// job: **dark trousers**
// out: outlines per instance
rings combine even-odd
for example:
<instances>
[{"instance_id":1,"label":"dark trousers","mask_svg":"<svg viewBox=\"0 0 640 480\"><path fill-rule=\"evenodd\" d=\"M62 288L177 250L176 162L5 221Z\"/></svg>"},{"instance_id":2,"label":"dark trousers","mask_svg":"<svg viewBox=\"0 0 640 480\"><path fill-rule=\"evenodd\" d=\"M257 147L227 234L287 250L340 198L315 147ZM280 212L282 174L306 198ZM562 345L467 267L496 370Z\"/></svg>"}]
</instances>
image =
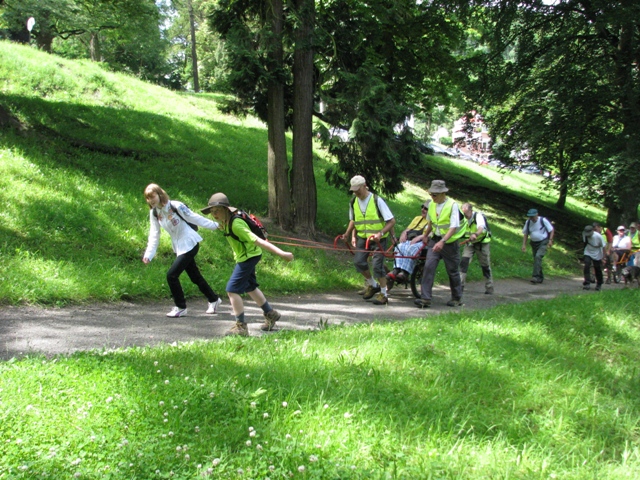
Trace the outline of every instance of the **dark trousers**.
<instances>
[{"instance_id":1,"label":"dark trousers","mask_svg":"<svg viewBox=\"0 0 640 480\"><path fill-rule=\"evenodd\" d=\"M460 261L460 248L457 240L444 246L440 252L434 252L433 247L437 241L430 239L428 245L427 254L422 278L421 289L421 298L428 300L432 300L432 291L437 267L441 259L444 260L445 267L449 280L452 300L461 300L463 291L459 269Z\"/></svg>"},{"instance_id":2,"label":"dark trousers","mask_svg":"<svg viewBox=\"0 0 640 480\"><path fill-rule=\"evenodd\" d=\"M584 259L584 280L583 285L588 286L591 284L591 265L593 265L595 271L596 283L599 286L603 284L603 279L602 260L595 260L591 257L585 254Z\"/></svg>"},{"instance_id":3,"label":"dark trousers","mask_svg":"<svg viewBox=\"0 0 640 480\"><path fill-rule=\"evenodd\" d=\"M175 260L167 273L167 280L175 305L182 309L186 308L186 302L183 290L179 280L180 275L185 271L191 280L207 298L209 302L213 302L217 301L219 297L212 289L202 275L195 261L195 257L199 250L199 243L192 250L181 255L177 256Z\"/></svg>"},{"instance_id":4,"label":"dark trousers","mask_svg":"<svg viewBox=\"0 0 640 480\"><path fill-rule=\"evenodd\" d=\"M540 282L544 281L544 276L542 266L542 262L544 257L546 253L549 240L545 238L545 240L538 242L531 241L530 244L532 249L533 259L533 270L532 277Z\"/></svg>"}]
</instances>

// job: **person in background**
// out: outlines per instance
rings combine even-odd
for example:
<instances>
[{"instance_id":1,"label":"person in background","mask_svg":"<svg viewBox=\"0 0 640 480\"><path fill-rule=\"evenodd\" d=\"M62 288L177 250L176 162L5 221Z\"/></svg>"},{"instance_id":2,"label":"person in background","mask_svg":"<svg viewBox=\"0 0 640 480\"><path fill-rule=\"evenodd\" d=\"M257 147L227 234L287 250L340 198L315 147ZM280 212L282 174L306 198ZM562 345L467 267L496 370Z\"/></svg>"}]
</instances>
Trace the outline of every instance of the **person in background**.
<instances>
[{"instance_id":1,"label":"person in background","mask_svg":"<svg viewBox=\"0 0 640 480\"><path fill-rule=\"evenodd\" d=\"M142 260L146 264L150 263L155 256L159 243L162 228L170 235L173 249L176 254L176 258L167 273L167 280L175 306L166 316L171 317L181 317L187 315L187 304L179 278L182 273L186 271L191 281L196 285L208 300L207 314L216 314L222 301L203 277L196 263L195 258L199 250L199 243L204 239L188 224L194 224L214 231L219 228L219 224L191 211L184 203L170 200L168 195L159 185L151 183L144 189L144 196L149 208L150 229L147 247Z\"/></svg>"},{"instance_id":2,"label":"person in background","mask_svg":"<svg viewBox=\"0 0 640 480\"><path fill-rule=\"evenodd\" d=\"M350 240L354 229L357 235L356 246L357 250L354 257L354 265L357 271L362 274L368 285L363 297L366 301L376 295L373 303L377 305L388 305L388 297L386 272L384 266L384 252L387 248L388 238L395 225L395 219L385 201L368 190L364 177L357 175L350 180L350 190L355 196L350 205L349 216L349 223L344 234L339 237L344 240ZM369 252L373 252L372 262L373 276L368 262ZM369 238L369 250L366 250L366 245Z\"/></svg>"},{"instance_id":3,"label":"person in background","mask_svg":"<svg viewBox=\"0 0 640 480\"><path fill-rule=\"evenodd\" d=\"M607 277L605 281L606 284L610 284L611 280L612 272L610 267L614 265L614 261L612 251L613 235L610 229L604 227L598 222L593 222L593 227L595 232L599 233L602 237L605 244L603 255L603 263L608 266L607 271Z\"/></svg>"},{"instance_id":4,"label":"person in background","mask_svg":"<svg viewBox=\"0 0 640 480\"><path fill-rule=\"evenodd\" d=\"M263 249L288 261L295 259L292 253L284 251L253 233L246 221L239 217L233 217L238 208L230 206L227 196L223 193L216 193L210 197L207 207L200 210L204 214L210 214L219 222L233 253L236 264L232 274L226 286L226 291L229 297L236 323L225 335L232 335L245 336L249 335L248 327L245 319L244 304L241 295L245 293L262 309L265 321L261 327L261 331L271 331L281 317L280 313L272 308L259 287L256 276L256 266L261 259Z\"/></svg>"},{"instance_id":5,"label":"person in background","mask_svg":"<svg viewBox=\"0 0 640 480\"><path fill-rule=\"evenodd\" d=\"M529 237L533 256L533 271L531 283L536 284L542 284L544 277L542 267L542 261L546 253L547 248L552 246L555 230L549 221L545 217L540 217L536 209L530 209L527 213L528 218L522 230L523 236L522 251L526 253L526 246L527 240Z\"/></svg>"},{"instance_id":6,"label":"person in background","mask_svg":"<svg viewBox=\"0 0 640 480\"><path fill-rule=\"evenodd\" d=\"M613 269L615 272L618 263L623 256L631 252L632 244L631 238L626 235L626 228L624 225L620 225L617 229L617 235L613 238L612 247L613 256L614 260Z\"/></svg>"},{"instance_id":7,"label":"person in background","mask_svg":"<svg viewBox=\"0 0 640 480\"><path fill-rule=\"evenodd\" d=\"M636 222L632 222L629 227L629 236L631 240L631 247L633 255L631 256L629 261L629 265L634 266L632 265L640 266L639 260L640 254L640 235L638 231Z\"/></svg>"},{"instance_id":8,"label":"person in background","mask_svg":"<svg viewBox=\"0 0 640 480\"><path fill-rule=\"evenodd\" d=\"M490 245L491 237L486 224L484 215L480 212L473 212L473 206L469 203L462 204L462 211L467 222L467 229L464 237L468 242L464 245L460 267L462 286L465 286L467 273L470 262L475 254L481 267L483 275L485 279L485 294L494 294L494 289L490 261Z\"/></svg>"},{"instance_id":9,"label":"person in background","mask_svg":"<svg viewBox=\"0 0 640 480\"><path fill-rule=\"evenodd\" d=\"M593 225L587 225L582 232L582 238L585 246L584 251L584 274L583 289L589 290L591 282L591 266L593 265L595 271L596 283L595 291L600 291L603 283L602 261L604 254L605 243L603 238L599 233L595 231Z\"/></svg>"}]
</instances>

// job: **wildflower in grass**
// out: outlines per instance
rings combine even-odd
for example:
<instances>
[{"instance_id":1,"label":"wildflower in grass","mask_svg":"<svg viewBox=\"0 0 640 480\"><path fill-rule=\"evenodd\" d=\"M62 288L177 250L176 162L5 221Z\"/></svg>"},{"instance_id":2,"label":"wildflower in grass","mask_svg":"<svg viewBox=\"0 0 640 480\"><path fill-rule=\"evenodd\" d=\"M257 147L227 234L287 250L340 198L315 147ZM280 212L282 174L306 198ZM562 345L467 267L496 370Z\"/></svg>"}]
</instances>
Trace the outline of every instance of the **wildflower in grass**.
<instances>
[{"instance_id":1,"label":"wildflower in grass","mask_svg":"<svg viewBox=\"0 0 640 480\"><path fill-rule=\"evenodd\" d=\"M186 379L184 380L189 380L190 377L188 376L184 378Z\"/></svg>"},{"instance_id":2,"label":"wildflower in grass","mask_svg":"<svg viewBox=\"0 0 640 480\"><path fill-rule=\"evenodd\" d=\"M171 430L168 434L171 438L174 434Z\"/></svg>"},{"instance_id":3,"label":"wildflower in grass","mask_svg":"<svg viewBox=\"0 0 640 480\"><path fill-rule=\"evenodd\" d=\"M325 409L329 408L329 405L327 404L325 404L323 408Z\"/></svg>"},{"instance_id":4,"label":"wildflower in grass","mask_svg":"<svg viewBox=\"0 0 640 480\"><path fill-rule=\"evenodd\" d=\"M176 448L176 451L179 452L183 449L182 448L179 444Z\"/></svg>"},{"instance_id":5,"label":"wildflower in grass","mask_svg":"<svg viewBox=\"0 0 640 480\"><path fill-rule=\"evenodd\" d=\"M252 407L250 408L256 408L256 402L251 402L250 406Z\"/></svg>"},{"instance_id":6,"label":"wildflower in grass","mask_svg":"<svg viewBox=\"0 0 640 480\"><path fill-rule=\"evenodd\" d=\"M313 463L318 461L318 457L315 455L310 455L309 460L312 464Z\"/></svg>"},{"instance_id":7,"label":"wildflower in grass","mask_svg":"<svg viewBox=\"0 0 640 480\"><path fill-rule=\"evenodd\" d=\"M302 465L298 467L298 471L301 473L304 473L305 469L305 466Z\"/></svg>"},{"instance_id":8,"label":"wildflower in grass","mask_svg":"<svg viewBox=\"0 0 640 480\"><path fill-rule=\"evenodd\" d=\"M158 361L154 361L154 366L157 366L158 365Z\"/></svg>"},{"instance_id":9,"label":"wildflower in grass","mask_svg":"<svg viewBox=\"0 0 640 480\"><path fill-rule=\"evenodd\" d=\"M72 467L73 466L76 466L80 464L81 463L81 459L79 458L71 462Z\"/></svg>"},{"instance_id":10,"label":"wildflower in grass","mask_svg":"<svg viewBox=\"0 0 640 480\"><path fill-rule=\"evenodd\" d=\"M254 427L250 426L248 428L249 432L251 432L255 430Z\"/></svg>"},{"instance_id":11,"label":"wildflower in grass","mask_svg":"<svg viewBox=\"0 0 640 480\"><path fill-rule=\"evenodd\" d=\"M246 444L248 447L252 445L252 444L251 440L247 440L246 443Z\"/></svg>"},{"instance_id":12,"label":"wildflower in grass","mask_svg":"<svg viewBox=\"0 0 640 480\"><path fill-rule=\"evenodd\" d=\"M211 475L213 473L213 469L214 468L211 467L207 468L206 473L207 475Z\"/></svg>"},{"instance_id":13,"label":"wildflower in grass","mask_svg":"<svg viewBox=\"0 0 640 480\"><path fill-rule=\"evenodd\" d=\"M163 382L167 385L170 383L168 379Z\"/></svg>"},{"instance_id":14,"label":"wildflower in grass","mask_svg":"<svg viewBox=\"0 0 640 480\"><path fill-rule=\"evenodd\" d=\"M269 417L269 415L266 411L264 414L263 412L263 418L265 419Z\"/></svg>"},{"instance_id":15,"label":"wildflower in grass","mask_svg":"<svg viewBox=\"0 0 640 480\"><path fill-rule=\"evenodd\" d=\"M190 460L190 456L189 454L185 454L185 455L184 457L186 461Z\"/></svg>"},{"instance_id":16,"label":"wildflower in grass","mask_svg":"<svg viewBox=\"0 0 640 480\"><path fill-rule=\"evenodd\" d=\"M262 451L263 449L263 448L259 443L258 445L257 443L256 448L258 451Z\"/></svg>"},{"instance_id":17,"label":"wildflower in grass","mask_svg":"<svg viewBox=\"0 0 640 480\"><path fill-rule=\"evenodd\" d=\"M244 473L243 469L239 468L238 470L237 468L237 474L239 475L243 475Z\"/></svg>"},{"instance_id":18,"label":"wildflower in grass","mask_svg":"<svg viewBox=\"0 0 640 480\"><path fill-rule=\"evenodd\" d=\"M159 373L157 374L161 373L161 371L159 368L156 373Z\"/></svg>"},{"instance_id":19,"label":"wildflower in grass","mask_svg":"<svg viewBox=\"0 0 640 480\"><path fill-rule=\"evenodd\" d=\"M268 468L271 472L275 471L275 467L274 465L270 465Z\"/></svg>"},{"instance_id":20,"label":"wildflower in grass","mask_svg":"<svg viewBox=\"0 0 640 480\"><path fill-rule=\"evenodd\" d=\"M165 405L165 402L164 401L160 401L159 403L159 407L160 405L161 407Z\"/></svg>"},{"instance_id":21,"label":"wildflower in grass","mask_svg":"<svg viewBox=\"0 0 640 480\"><path fill-rule=\"evenodd\" d=\"M301 410L296 410L293 414L293 415L297 415L301 414Z\"/></svg>"},{"instance_id":22,"label":"wildflower in grass","mask_svg":"<svg viewBox=\"0 0 640 480\"><path fill-rule=\"evenodd\" d=\"M214 458L212 462L212 464L214 467L219 465L221 461L220 458Z\"/></svg>"},{"instance_id":23,"label":"wildflower in grass","mask_svg":"<svg viewBox=\"0 0 640 480\"><path fill-rule=\"evenodd\" d=\"M210 398L214 398L215 394L214 392L210 392L209 395Z\"/></svg>"},{"instance_id":24,"label":"wildflower in grass","mask_svg":"<svg viewBox=\"0 0 640 480\"><path fill-rule=\"evenodd\" d=\"M344 418L350 418L354 415L348 412L346 412L344 415Z\"/></svg>"},{"instance_id":25,"label":"wildflower in grass","mask_svg":"<svg viewBox=\"0 0 640 480\"><path fill-rule=\"evenodd\" d=\"M282 401L282 407L287 408L288 406L288 402L284 401L283 403Z\"/></svg>"},{"instance_id":26,"label":"wildflower in grass","mask_svg":"<svg viewBox=\"0 0 640 480\"><path fill-rule=\"evenodd\" d=\"M188 404L188 400L185 399L183 402L184 405L187 405Z\"/></svg>"},{"instance_id":27,"label":"wildflower in grass","mask_svg":"<svg viewBox=\"0 0 640 480\"><path fill-rule=\"evenodd\" d=\"M199 433L200 429L199 426L196 426L195 428L195 432L198 433Z\"/></svg>"},{"instance_id":28,"label":"wildflower in grass","mask_svg":"<svg viewBox=\"0 0 640 480\"><path fill-rule=\"evenodd\" d=\"M106 403L111 403L113 401L113 397L109 397L106 399Z\"/></svg>"},{"instance_id":29,"label":"wildflower in grass","mask_svg":"<svg viewBox=\"0 0 640 480\"><path fill-rule=\"evenodd\" d=\"M164 412L163 415L164 417L168 417L168 412Z\"/></svg>"},{"instance_id":30,"label":"wildflower in grass","mask_svg":"<svg viewBox=\"0 0 640 480\"><path fill-rule=\"evenodd\" d=\"M286 434L285 437L288 441L290 439L293 437L289 434Z\"/></svg>"},{"instance_id":31,"label":"wildflower in grass","mask_svg":"<svg viewBox=\"0 0 640 480\"><path fill-rule=\"evenodd\" d=\"M255 437L256 435L256 431L251 431L249 434L250 437Z\"/></svg>"}]
</instances>

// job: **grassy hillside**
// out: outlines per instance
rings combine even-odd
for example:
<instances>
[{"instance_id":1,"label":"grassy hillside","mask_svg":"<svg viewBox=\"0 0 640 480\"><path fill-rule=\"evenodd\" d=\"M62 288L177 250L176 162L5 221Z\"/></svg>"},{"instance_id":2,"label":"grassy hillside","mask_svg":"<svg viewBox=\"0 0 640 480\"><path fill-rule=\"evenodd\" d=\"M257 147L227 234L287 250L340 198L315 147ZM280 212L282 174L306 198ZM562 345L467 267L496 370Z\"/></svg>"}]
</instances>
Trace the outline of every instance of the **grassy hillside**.
<instances>
[{"instance_id":1,"label":"grassy hillside","mask_svg":"<svg viewBox=\"0 0 640 480\"><path fill-rule=\"evenodd\" d=\"M0 303L40 302L52 303L168 296L163 276L173 256L167 234L163 235L159 256L147 267L140 260L148 234L148 211L141 192L150 181L161 184L173 198L184 201L194 208L203 206L214 191L225 191L233 203L264 216L267 207L266 128L259 121L222 115L216 108L217 95L194 95L171 92L127 76L108 73L97 64L84 61L71 61L14 44L0 42L0 196L3 205L0 229ZM476 203L490 215L495 236L493 254L495 278L530 275L530 255L519 252L524 211L533 204L551 205L551 198L545 198L533 177L474 170L468 166L435 157L426 157L424 171L416 172L415 181L389 205L398 219L398 232L419 212L419 204L428 197L424 189L432 178L441 177L450 183L454 199ZM297 260L288 265L267 254L260 268L260 280L266 291L276 293L332 290L361 284L347 256L328 254L321 250L294 248ZM318 187L318 228L330 240L344 231L347 220L348 193L337 191L323 181L328 160L317 151L316 176ZM199 260L214 289L222 290L233 266L226 241L217 233L205 232ZM571 200L568 213L548 210L558 225L581 225L603 214ZM570 243L551 250L546 267L549 274L575 272L576 266ZM564 228L560 236L569 239L578 234ZM479 269L471 266L470 281L479 278ZM185 282L187 295L196 294L193 287Z\"/></svg>"}]
</instances>

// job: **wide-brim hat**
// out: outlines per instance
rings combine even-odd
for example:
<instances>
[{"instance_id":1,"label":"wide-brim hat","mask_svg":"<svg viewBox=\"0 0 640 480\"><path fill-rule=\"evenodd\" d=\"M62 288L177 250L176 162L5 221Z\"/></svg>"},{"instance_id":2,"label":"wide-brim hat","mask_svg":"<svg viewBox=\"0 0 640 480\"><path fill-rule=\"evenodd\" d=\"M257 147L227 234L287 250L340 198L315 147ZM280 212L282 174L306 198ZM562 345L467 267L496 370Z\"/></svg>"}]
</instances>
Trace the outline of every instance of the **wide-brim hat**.
<instances>
[{"instance_id":1,"label":"wide-brim hat","mask_svg":"<svg viewBox=\"0 0 640 480\"><path fill-rule=\"evenodd\" d=\"M449 191L449 189L447 188L444 180L433 180L429 189L428 190L429 193L437 194L438 193L445 193Z\"/></svg>"},{"instance_id":2,"label":"wide-brim hat","mask_svg":"<svg viewBox=\"0 0 640 480\"><path fill-rule=\"evenodd\" d=\"M532 217L538 215L538 213L537 209L533 209L533 208L528 210L527 215L528 217Z\"/></svg>"},{"instance_id":3,"label":"wide-brim hat","mask_svg":"<svg viewBox=\"0 0 640 480\"><path fill-rule=\"evenodd\" d=\"M236 212L237 208L230 206L229 200L225 194L221 193L215 193L209 198L208 206L200 210L204 214L209 214L212 208L219 206L225 207L232 212Z\"/></svg>"}]
</instances>

